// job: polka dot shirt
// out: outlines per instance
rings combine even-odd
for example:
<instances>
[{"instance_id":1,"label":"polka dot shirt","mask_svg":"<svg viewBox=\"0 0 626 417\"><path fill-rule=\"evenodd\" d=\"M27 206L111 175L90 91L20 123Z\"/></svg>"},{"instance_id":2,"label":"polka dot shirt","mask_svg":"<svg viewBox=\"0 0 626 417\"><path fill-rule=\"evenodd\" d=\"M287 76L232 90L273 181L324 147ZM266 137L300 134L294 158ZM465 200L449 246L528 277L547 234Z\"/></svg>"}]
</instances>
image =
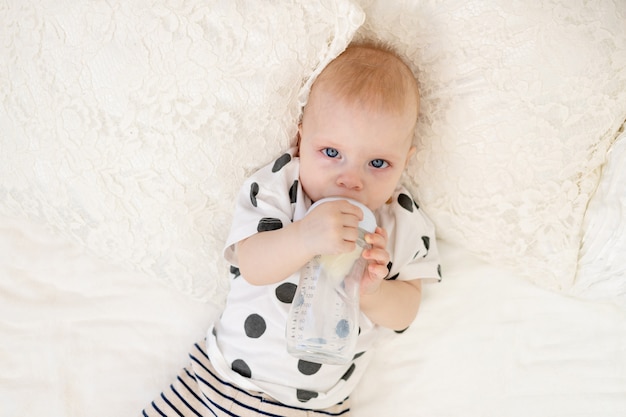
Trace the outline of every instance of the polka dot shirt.
<instances>
[{"instance_id":1,"label":"polka dot shirt","mask_svg":"<svg viewBox=\"0 0 626 417\"><path fill-rule=\"evenodd\" d=\"M233 224L224 251L225 258L230 263L231 287L224 312L207 334L208 353L212 363L222 377L245 389L264 392L284 404L311 409L327 408L342 401L348 397L365 370L375 341L382 335L394 333L373 324L365 315L361 313L357 348L352 361L346 365L329 365L300 360L288 354L286 348L285 331L287 316L296 291L299 277L297 273L274 285L254 286L241 277L237 264L236 243L256 233L278 229L303 217L312 203L303 192L298 180L299 158L293 156L296 149L291 149L272 163L258 171L244 183L236 205ZM385 228L389 236L387 249L391 256L388 279L407 279L422 278L438 281L441 277L439 260L433 226L405 188L399 186L390 201L375 213L377 224ZM280 263L281 253L271 255Z\"/></svg>"}]
</instances>

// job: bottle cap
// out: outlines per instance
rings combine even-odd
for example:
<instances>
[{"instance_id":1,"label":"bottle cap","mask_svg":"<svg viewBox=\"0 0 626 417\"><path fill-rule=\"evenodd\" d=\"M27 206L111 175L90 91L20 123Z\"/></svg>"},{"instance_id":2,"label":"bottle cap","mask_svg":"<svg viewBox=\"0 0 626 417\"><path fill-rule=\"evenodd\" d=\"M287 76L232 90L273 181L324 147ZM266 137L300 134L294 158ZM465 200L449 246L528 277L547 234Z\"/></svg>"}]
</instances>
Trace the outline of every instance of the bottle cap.
<instances>
[{"instance_id":1,"label":"bottle cap","mask_svg":"<svg viewBox=\"0 0 626 417\"><path fill-rule=\"evenodd\" d=\"M375 230L377 225L375 216L371 210L363 204L355 200L343 197L327 197L317 201L311 206L307 212L312 210L319 205L326 202L341 200L345 200L361 209L363 213L363 219L359 223L358 227L372 234Z\"/></svg>"}]
</instances>

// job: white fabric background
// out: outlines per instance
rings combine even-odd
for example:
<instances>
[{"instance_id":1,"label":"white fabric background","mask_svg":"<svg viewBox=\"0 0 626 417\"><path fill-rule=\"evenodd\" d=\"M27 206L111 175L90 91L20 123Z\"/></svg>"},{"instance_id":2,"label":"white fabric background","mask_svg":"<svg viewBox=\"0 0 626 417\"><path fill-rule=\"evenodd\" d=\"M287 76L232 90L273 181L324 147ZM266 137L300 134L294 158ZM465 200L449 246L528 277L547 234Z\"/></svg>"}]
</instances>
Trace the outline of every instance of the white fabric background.
<instances>
[{"instance_id":1,"label":"white fabric background","mask_svg":"<svg viewBox=\"0 0 626 417\"><path fill-rule=\"evenodd\" d=\"M497 0L359 1L367 16L349 1L274 2L198 0L160 2L11 0L0 3L0 367L0 416L135 416L184 366L189 345L202 338L227 288L218 255L229 226L233 198L243 178L289 145L311 75L344 46L363 22L359 37L374 32L406 53L421 81L423 97L422 118L416 139L421 149L407 176L446 241L441 242L444 281L426 288L419 318L408 332L383 345L353 397L355 417L544 416L621 417L626 415L626 314L624 310L623 139L614 142L624 118L625 2L616 0L586 2L547 0L537 3ZM529 282L587 297L586 301L542 289ZM574 280L578 249L582 245L578 274Z\"/></svg>"}]
</instances>

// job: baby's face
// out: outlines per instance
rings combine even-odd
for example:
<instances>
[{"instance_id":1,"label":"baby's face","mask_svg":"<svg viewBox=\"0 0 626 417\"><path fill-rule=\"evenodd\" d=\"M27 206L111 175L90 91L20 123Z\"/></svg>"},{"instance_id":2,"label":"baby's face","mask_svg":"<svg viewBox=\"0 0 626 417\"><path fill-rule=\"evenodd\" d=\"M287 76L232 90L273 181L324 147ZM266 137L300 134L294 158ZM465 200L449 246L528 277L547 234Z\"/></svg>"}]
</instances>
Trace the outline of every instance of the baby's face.
<instances>
[{"instance_id":1,"label":"baby's face","mask_svg":"<svg viewBox=\"0 0 626 417\"><path fill-rule=\"evenodd\" d=\"M351 198L363 203L372 210L378 209L391 197L411 156L415 149L411 145L416 109L407 109L406 114L396 115L364 109L357 104L350 104L337 100L327 94L318 94L307 104L299 130L300 136L299 154L300 158L300 181L304 191L314 202L325 197L337 196Z\"/></svg>"}]
</instances>

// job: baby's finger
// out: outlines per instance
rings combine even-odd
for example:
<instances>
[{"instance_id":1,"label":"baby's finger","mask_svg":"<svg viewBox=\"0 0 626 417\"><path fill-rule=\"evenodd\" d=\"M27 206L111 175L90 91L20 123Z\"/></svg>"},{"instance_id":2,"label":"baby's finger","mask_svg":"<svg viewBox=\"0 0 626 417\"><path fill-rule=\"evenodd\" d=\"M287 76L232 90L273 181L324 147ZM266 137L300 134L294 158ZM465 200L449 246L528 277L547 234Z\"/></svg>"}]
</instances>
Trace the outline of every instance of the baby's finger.
<instances>
[{"instance_id":1,"label":"baby's finger","mask_svg":"<svg viewBox=\"0 0 626 417\"><path fill-rule=\"evenodd\" d=\"M382 248L386 248L387 240L386 231L381 228L377 228L375 233L370 233L365 236L365 241L374 247Z\"/></svg>"},{"instance_id":2,"label":"baby's finger","mask_svg":"<svg viewBox=\"0 0 626 417\"><path fill-rule=\"evenodd\" d=\"M371 277L375 277L376 279L381 280L385 278L388 274L388 270L386 266L378 264L373 263L368 265L368 271Z\"/></svg>"},{"instance_id":3,"label":"baby's finger","mask_svg":"<svg viewBox=\"0 0 626 417\"><path fill-rule=\"evenodd\" d=\"M390 257L387 251L383 249L374 247L373 248L364 250L362 254L363 258L367 260L371 261L376 264L385 266L390 262Z\"/></svg>"},{"instance_id":4,"label":"baby's finger","mask_svg":"<svg viewBox=\"0 0 626 417\"><path fill-rule=\"evenodd\" d=\"M345 200L338 200L337 202L338 206L340 209L341 213L351 215L356 217L359 221L363 219L363 212L358 206L354 205L349 202Z\"/></svg>"}]
</instances>

